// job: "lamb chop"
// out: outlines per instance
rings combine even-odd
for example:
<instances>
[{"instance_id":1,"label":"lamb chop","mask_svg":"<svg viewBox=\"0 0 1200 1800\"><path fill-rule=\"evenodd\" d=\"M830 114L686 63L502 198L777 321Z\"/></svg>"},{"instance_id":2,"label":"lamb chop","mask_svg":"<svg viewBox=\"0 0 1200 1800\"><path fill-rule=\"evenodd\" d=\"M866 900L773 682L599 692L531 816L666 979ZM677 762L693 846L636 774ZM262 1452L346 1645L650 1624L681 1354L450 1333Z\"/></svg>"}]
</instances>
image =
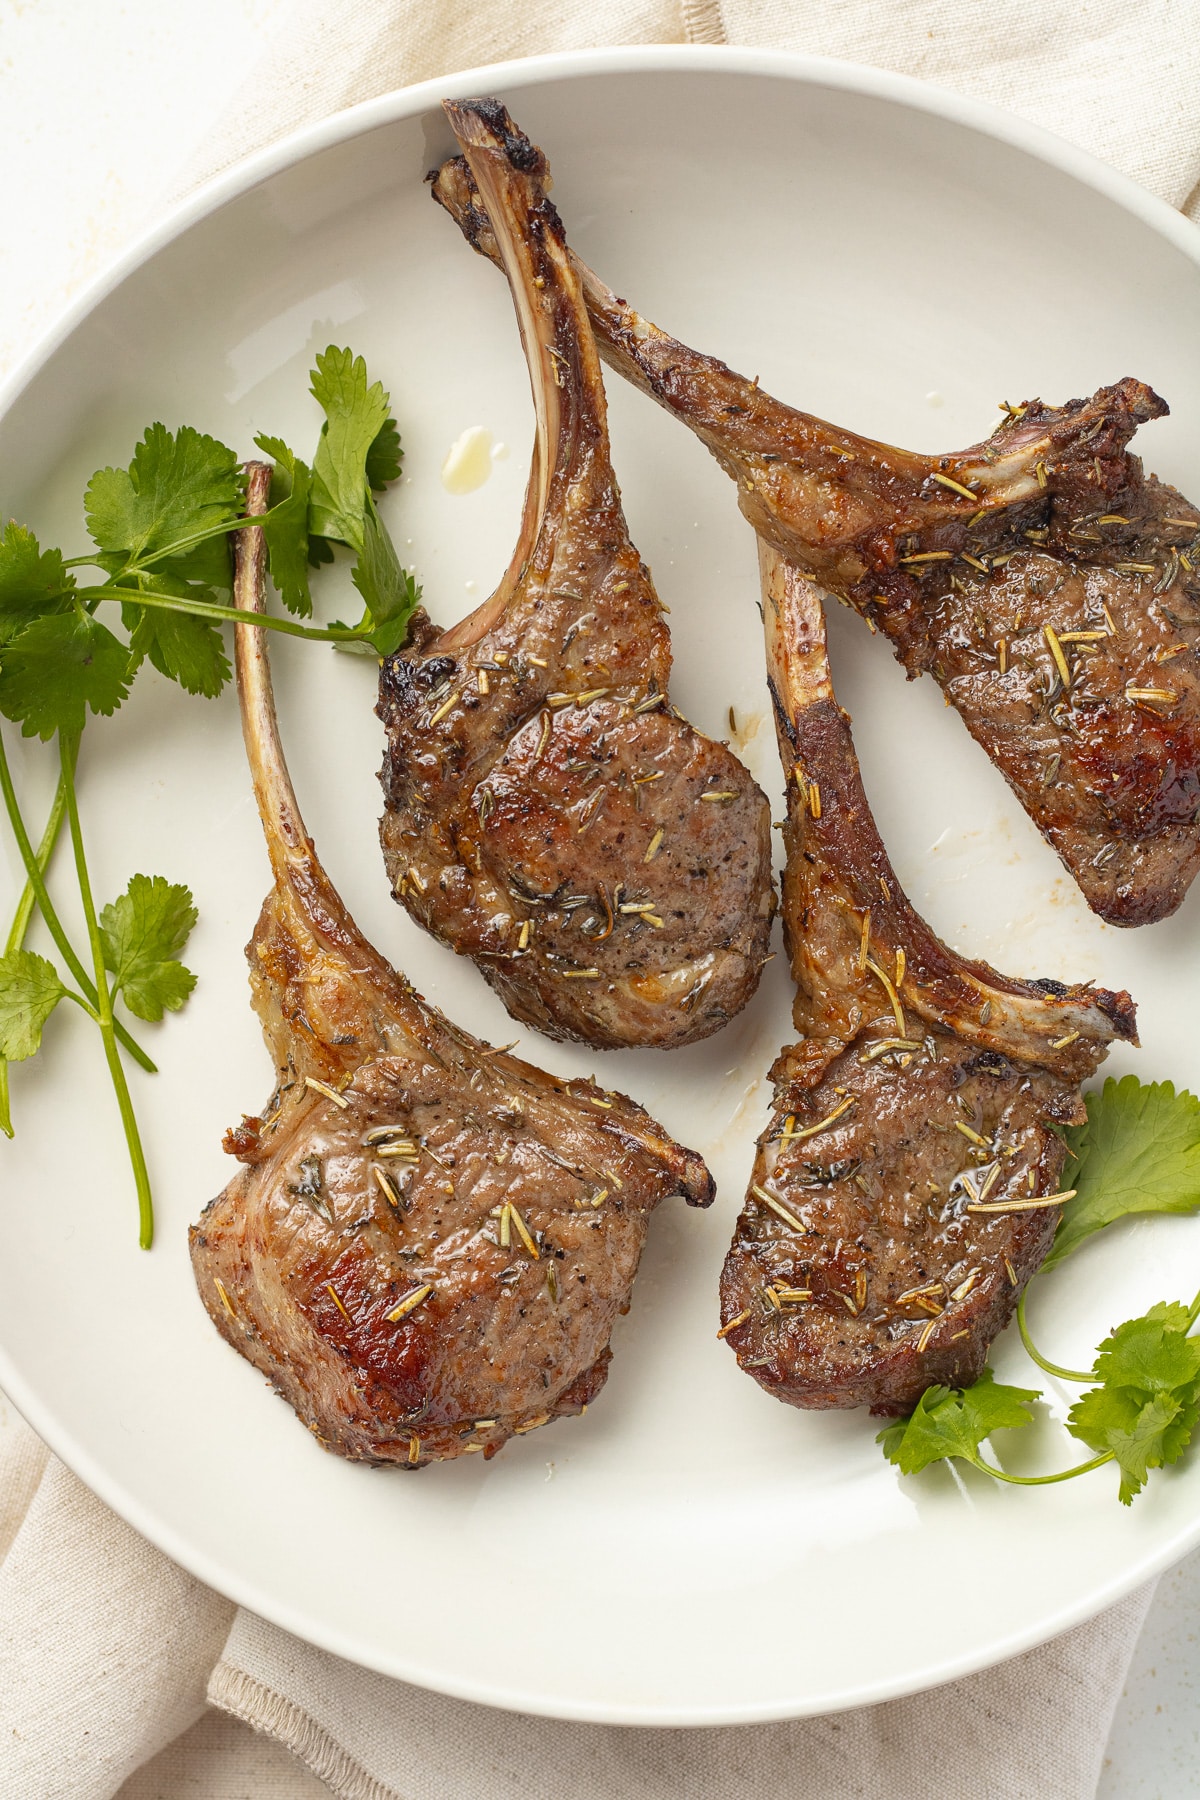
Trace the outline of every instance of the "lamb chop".
<instances>
[{"instance_id":1,"label":"lamb chop","mask_svg":"<svg viewBox=\"0 0 1200 1800\"><path fill-rule=\"evenodd\" d=\"M415 1466L477 1452L492 1456L512 1435L585 1408L605 1383L614 1318L626 1309L653 1208L671 1194L707 1206L714 1188L701 1158L677 1145L633 1102L588 1080L559 1081L518 1059L489 1049L428 1006L361 936L317 860L284 765L261 630L237 627L237 671L245 739L274 879L248 951L254 1004L277 1068L277 1089L262 1117L246 1118L225 1143L245 1166L190 1231L193 1266L203 1303L223 1337L264 1373L323 1445L352 1459ZM265 563L261 529L248 526L235 542L235 603L249 614L261 609ZM249 465L249 512L265 510L271 470Z\"/></svg>"},{"instance_id":2,"label":"lamb chop","mask_svg":"<svg viewBox=\"0 0 1200 1800\"><path fill-rule=\"evenodd\" d=\"M929 1384L967 1385L980 1375L988 1350L1050 1246L1060 1214L1065 1147L1055 1129L1084 1119L1079 1084L1099 1065L1112 1038L1136 1042L1134 1008L1128 996L1049 980L1020 981L959 957L936 938L902 893L870 813L846 717L831 689L820 592L805 574L764 543L761 548L768 661L782 759L789 774L783 919L797 992L794 1017L802 1041L784 1050L773 1068L774 1104L721 1279L722 1329L743 1367L777 1398L806 1409L869 1405L877 1414L904 1414Z\"/></svg>"},{"instance_id":3,"label":"lamb chop","mask_svg":"<svg viewBox=\"0 0 1200 1800\"><path fill-rule=\"evenodd\" d=\"M697 353L650 324L573 258L602 356L696 433L736 482L740 508L759 533L887 636L910 678L929 671L1075 878L1092 910L1115 925L1149 924L1175 911L1200 865L1200 509L1151 475L1126 447L1138 425L1166 414L1167 406L1148 386L1131 378L1055 409L1036 400L1012 407L990 439L959 453L925 457L866 439L786 406L714 358ZM456 158L437 174L434 191L478 250L496 261L496 244L464 162Z\"/></svg>"},{"instance_id":4,"label":"lamb chop","mask_svg":"<svg viewBox=\"0 0 1200 1800\"><path fill-rule=\"evenodd\" d=\"M393 892L421 925L476 963L513 1015L551 1035L605 1046L686 1044L709 1035L745 1004L759 982L773 912L768 801L727 747L701 735L669 704L669 634L649 574L628 536L610 460L603 388L595 346L556 214L543 195L541 157L495 103L466 102L445 107L488 205L516 306L535 398L537 437L518 545L499 588L468 620L443 633L419 615L410 640L382 669L379 710L388 732L381 839Z\"/></svg>"}]
</instances>

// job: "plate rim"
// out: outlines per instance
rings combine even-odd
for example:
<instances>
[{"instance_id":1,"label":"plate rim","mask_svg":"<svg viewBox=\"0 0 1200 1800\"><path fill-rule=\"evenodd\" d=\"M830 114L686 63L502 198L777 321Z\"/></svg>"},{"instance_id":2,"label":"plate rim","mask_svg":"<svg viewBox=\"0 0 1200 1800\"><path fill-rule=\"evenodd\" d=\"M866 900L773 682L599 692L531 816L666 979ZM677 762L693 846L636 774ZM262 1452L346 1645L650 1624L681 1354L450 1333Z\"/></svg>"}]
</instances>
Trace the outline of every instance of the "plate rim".
<instances>
[{"instance_id":1,"label":"plate rim","mask_svg":"<svg viewBox=\"0 0 1200 1800\"><path fill-rule=\"evenodd\" d=\"M1041 126L982 101L903 74L836 59L771 49L652 44L553 53L481 65L391 91L310 123L224 169L161 214L73 298L0 382L0 424L59 348L124 281L188 231L268 179L359 135L431 111L444 97L569 81L600 74L713 72L778 80L889 101L964 127L1027 154L1085 185L1139 220L1200 266L1200 227L1125 174ZM835 1712L919 1693L996 1665L1097 1616L1200 1543L1200 1517L1081 1599L979 1648L809 1700L688 1709L546 1696L410 1666L399 1652L387 1656L231 1572L190 1542L135 1493L107 1473L42 1402L0 1343L0 1389L46 1445L105 1505L179 1566L228 1599L314 1646L361 1667L448 1696L506 1710L582 1723L677 1728L763 1723Z\"/></svg>"}]
</instances>

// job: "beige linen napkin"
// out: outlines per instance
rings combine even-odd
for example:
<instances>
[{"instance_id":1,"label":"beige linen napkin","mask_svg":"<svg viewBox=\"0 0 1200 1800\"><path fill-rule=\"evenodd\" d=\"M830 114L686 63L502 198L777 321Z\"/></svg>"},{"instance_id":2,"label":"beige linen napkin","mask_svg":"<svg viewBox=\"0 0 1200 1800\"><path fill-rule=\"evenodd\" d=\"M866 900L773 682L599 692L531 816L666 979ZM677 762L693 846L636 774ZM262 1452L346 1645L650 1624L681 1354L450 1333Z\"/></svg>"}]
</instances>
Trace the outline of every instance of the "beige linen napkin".
<instances>
[{"instance_id":1,"label":"beige linen napkin","mask_svg":"<svg viewBox=\"0 0 1200 1800\"><path fill-rule=\"evenodd\" d=\"M1092 1800L1116 1701L1153 1589L1144 1588L1096 1620L1002 1666L921 1696L839 1715L778 1725L673 1731L580 1725L494 1711L413 1688L341 1661L234 1607L186 1575L112 1514L0 1403L0 1794L9 1800L200 1800L314 1800L327 1788L344 1800L743 1800ZM204 1712L206 1678L208 1700L231 1718Z\"/></svg>"},{"instance_id":2,"label":"beige linen napkin","mask_svg":"<svg viewBox=\"0 0 1200 1800\"><path fill-rule=\"evenodd\" d=\"M651 42L727 43L841 58L915 76L1018 113L1110 162L1172 204L1193 213L1200 205L1200 5L1191 0L915 0L606 0L520 0L303 0L296 23L270 64L255 71L187 179L189 186L311 120L395 88L491 61L552 51Z\"/></svg>"},{"instance_id":3,"label":"beige linen napkin","mask_svg":"<svg viewBox=\"0 0 1200 1800\"><path fill-rule=\"evenodd\" d=\"M143 1542L50 1457L12 1411L0 1411L0 1800L182 1800L302 1800L326 1790L355 1800L740 1800L926 1800L1092 1799L1115 1704L1152 1590L1146 1588L1095 1621L996 1669L915 1698L827 1718L771 1726L673 1732L563 1724L471 1706L359 1671L230 1606ZM552 49L646 42L738 43L836 55L922 76L1035 119L1119 166L1173 204L1200 211L1200 0L1000 0L608 0L434 0L302 0L276 53L253 73L190 175L188 186L303 123L395 87L464 66Z\"/></svg>"}]
</instances>

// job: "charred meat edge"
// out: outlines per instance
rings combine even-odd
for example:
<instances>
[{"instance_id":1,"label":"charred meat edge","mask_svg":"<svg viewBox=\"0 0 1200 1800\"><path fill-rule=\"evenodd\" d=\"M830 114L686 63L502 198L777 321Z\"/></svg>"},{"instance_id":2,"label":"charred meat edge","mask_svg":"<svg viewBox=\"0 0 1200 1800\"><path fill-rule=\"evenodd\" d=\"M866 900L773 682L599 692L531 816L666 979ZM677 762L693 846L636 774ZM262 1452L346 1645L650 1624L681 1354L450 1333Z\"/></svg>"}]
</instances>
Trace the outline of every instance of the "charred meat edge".
<instances>
[{"instance_id":1,"label":"charred meat edge","mask_svg":"<svg viewBox=\"0 0 1200 1800\"><path fill-rule=\"evenodd\" d=\"M1114 1038L1136 1043L1134 1008L1128 995L1048 980L1022 982L956 955L937 939L903 894L870 812L847 720L832 691L820 590L804 573L761 544L768 665L782 759L789 778L783 924L796 985L795 1024L804 1036L775 1063L775 1100L721 1280L722 1331L744 1369L786 1403L808 1408L867 1406L885 1416L906 1413L929 1385L965 1386L973 1381L1055 1234L1064 1150L1060 1129L1084 1117L1078 1084L1093 1073Z\"/></svg>"},{"instance_id":2,"label":"charred meat edge","mask_svg":"<svg viewBox=\"0 0 1200 1800\"><path fill-rule=\"evenodd\" d=\"M222 1336L266 1376L324 1446L352 1459L414 1468L478 1451L490 1457L513 1435L584 1408L604 1384L613 1322L627 1304L652 1209L672 1193L706 1206L714 1189L701 1159L673 1142L635 1103L588 1080L559 1081L513 1056L491 1050L427 1004L361 935L325 874L303 823L279 742L263 630L237 626L236 657L244 736L274 881L248 950L253 999L277 1068L277 1089L263 1116L247 1118L226 1140L244 1166L190 1232L193 1267L203 1303ZM250 615L262 608L266 557L260 528L248 526L235 538L235 601ZM248 511L261 514L268 502L271 468L248 466Z\"/></svg>"}]
</instances>

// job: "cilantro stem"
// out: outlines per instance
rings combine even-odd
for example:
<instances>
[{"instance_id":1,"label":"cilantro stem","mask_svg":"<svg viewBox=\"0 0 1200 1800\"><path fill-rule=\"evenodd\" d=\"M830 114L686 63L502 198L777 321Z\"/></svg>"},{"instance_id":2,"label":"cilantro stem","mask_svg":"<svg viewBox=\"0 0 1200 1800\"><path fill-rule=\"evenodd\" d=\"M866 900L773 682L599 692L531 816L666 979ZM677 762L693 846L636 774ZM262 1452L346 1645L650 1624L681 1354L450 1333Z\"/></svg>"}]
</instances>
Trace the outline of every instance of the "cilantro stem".
<instances>
[{"instance_id":1,"label":"cilantro stem","mask_svg":"<svg viewBox=\"0 0 1200 1800\"><path fill-rule=\"evenodd\" d=\"M1015 1485L1051 1485L1086 1473L1114 1460L1114 1451L1108 1450L1083 1463L1066 1470L1047 1475L1023 1477L1011 1474L976 1457L965 1458L973 1466L1001 1481Z\"/></svg>"},{"instance_id":2,"label":"cilantro stem","mask_svg":"<svg viewBox=\"0 0 1200 1800\"><path fill-rule=\"evenodd\" d=\"M72 947L50 898L43 875L42 851L34 852L17 800L3 738L0 734L0 790L27 877L27 887L18 908L18 918L24 910L24 930L28 924L27 896L31 891L38 908L65 963L91 1005L98 1008L98 994L80 959ZM114 1030L120 1043L141 1067L150 1073L156 1073L156 1065L122 1024L114 1020ZM58 808L58 822L53 829L56 838L67 796L65 779L61 776L53 807ZM44 858L47 863L54 844L52 838ZM9 949L20 947L10 937Z\"/></svg>"},{"instance_id":3,"label":"cilantro stem","mask_svg":"<svg viewBox=\"0 0 1200 1800\"><path fill-rule=\"evenodd\" d=\"M1200 1293L1198 1293L1191 1306L1188 1311L1188 1321L1187 1319L1188 1330L1193 1325L1200 1314Z\"/></svg>"},{"instance_id":4,"label":"cilantro stem","mask_svg":"<svg viewBox=\"0 0 1200 1800\"><path fill-rule=\"evenodd\" d=\"M1095 1379L1093 1371L1083 1372L1069 1369L1051 1362L1042 1356L1033 1343L1028 1330L1025 1315L1025 1294L1022 1294L1017 1307L1017 1321L1021 1339L1027 1353L1037 1366L1047 1373L1078 1384L1091 1384Z\"/></svg>"},{"instance_id":5,"label":"cilantro stem","mask_svg":"<svg viewBox=\"0 0 1200 1800\"><path fill-rule=\"evenodd\" d=\"M60 775L48 820L36 853L36 862L43 879L60 832L65 815L65 789ZM32 882L27 878L5 947L5 953L10 954L22 948L36 902L36 893Z\"/></svg>"},{"instance_id":6,"label":"cilantro stem","mask_svg":"<svg viewBox=\"0 0 1200 1800\"><path fill-rule=\"evenodd\" d=\"M85 857L75 786L75 766L79 738L59 735L60 758L68 819L81 900L92 954L97 996L97 1019L125 1133L138 1197L140 1246L148 1250L153 1240L153 1206L144 1154L116 1038L111 999L99 927Z\"/></svg>"},{"instance_id":7,"label":"cilantro stem","mask_svg":"<svg viewBox=\"0 0 1200 1800\"><path fill-rule=\"evenodd\" d=\"M82 996L67 988L63 988L63 998L70 1000L88 1015L96 1025L100 1023L98 1010L94 1007Z\"/></svg>"},{"instance_id":8,"label":"cilantro stem","mask_svg":"<svg viewBox=\"0 0 1200 1800\"><path fill-rule=\"evenodd\" d=\"M44 876L60 832L65 810L65 790L60 776L48 821L36 853L37 866ZM21 895L5 946L5 954L10 955L22 948L36 901L33 884L27 879ZM14 1134L11 1116L8 1059L0 1057L0 1130L11 1139Z\"/></svg>"},{"instance_id":9,"label":"cilantro stem","mask_svg":"<svg viewBox=\"0 0 1200 1800\"><path fill-rule=\"evenodd\" d=\"M151 590L105 586L75 590L75 597L81 600L115 601L179 612L210 620L227 620L235 622L242 616L236 608L213 603L197 602ZM255 618L258 625L308 640L334 643L364 641L369 633L361 627L310 627L293 620L261 614Z\"/></svg>"},{"instance_id":10,"label":"cilantro stem","mask_svg":"<svg viewBox=\"0 0 1200 1800\"><path fill-rule=\"evenodd\" d=\"M179 556L205 542L221 536L227 536L251 523L269 522L285 509L289 502L285 501L252 519L246 516L224 521L196 531L168 544L156 548L146 555L135 552L121 574L137 573L156 564ZM88 566L105 567L104 563L89 554L63 560L62 567L69 568Z\"/></svg>"}]
</instances>

